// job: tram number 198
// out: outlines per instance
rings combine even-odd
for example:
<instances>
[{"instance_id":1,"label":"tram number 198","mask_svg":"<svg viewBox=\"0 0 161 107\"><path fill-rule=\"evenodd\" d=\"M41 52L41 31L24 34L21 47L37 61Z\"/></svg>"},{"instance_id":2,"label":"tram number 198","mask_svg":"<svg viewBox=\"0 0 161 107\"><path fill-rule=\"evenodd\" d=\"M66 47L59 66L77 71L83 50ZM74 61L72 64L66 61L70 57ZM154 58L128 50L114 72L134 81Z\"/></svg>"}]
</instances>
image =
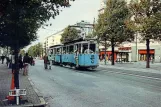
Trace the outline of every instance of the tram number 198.
<instances>
[{"instance_id":1,"label":"tram number 198","mask_svg":"<svg viewBox=\"0 0 161 107\"><path fill-rule=\"evenodd\" d=\"M91 63L94 63L94 55L91 55L91 59L90 57L91 60Z\"/></svg>"}]
</instances>

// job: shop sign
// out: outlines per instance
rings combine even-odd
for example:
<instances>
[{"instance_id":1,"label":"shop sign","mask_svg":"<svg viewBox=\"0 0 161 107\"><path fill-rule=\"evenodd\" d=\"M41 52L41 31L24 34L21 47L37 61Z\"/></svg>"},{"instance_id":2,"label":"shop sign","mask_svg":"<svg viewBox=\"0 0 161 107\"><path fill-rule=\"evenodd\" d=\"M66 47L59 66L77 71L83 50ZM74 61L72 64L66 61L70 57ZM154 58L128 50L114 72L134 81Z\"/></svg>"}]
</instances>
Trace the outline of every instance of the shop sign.
<instances>
[{"instance_id":1,"label":"shop sign","mask_svg":"<svg viewBox=\"0 0 161 107\"><path fill-rule=\"evenodd\" d=\"M120 47L119 49L118 47L119 52L131 52L131 47Z\"/></svg>"}]
</instances>

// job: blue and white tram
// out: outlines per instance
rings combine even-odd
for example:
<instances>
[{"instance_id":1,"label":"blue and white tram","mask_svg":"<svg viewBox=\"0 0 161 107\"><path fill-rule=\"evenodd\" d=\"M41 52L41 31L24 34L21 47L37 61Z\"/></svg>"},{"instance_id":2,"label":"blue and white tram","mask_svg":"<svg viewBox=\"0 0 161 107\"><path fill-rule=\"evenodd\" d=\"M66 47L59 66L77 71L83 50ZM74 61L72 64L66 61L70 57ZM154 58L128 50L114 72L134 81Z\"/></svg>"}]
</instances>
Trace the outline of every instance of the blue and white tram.
<instances>
[{"instance_id":1,"label":"blue and white tram","mask_svg":"<svg viewBox=\"0 0 161 107\"><path fill-rule=\"evenodd\" d=\"M52 56L52 62L53 66L55 64L61 64L61 60L62 50L62 46L64 45L59 44L61 45L55 45L50 47L49 50L49 54L47 54Z\"/></svg>"},{"instance_id":2,"label":"blue and white tram","mask_svg":"<svg viewBox=\"0 0 161 107\"><path fill-rule=\"evenodd\" d=\"M78 41L74 41L67 43L66 43L62 45L57 45L50 47L50 49L53 59L53 64L64 65L64 66L68 65L72 67L79 68L89 68L96 69L94 68L98 67L99 63L99 59L98 50L97 44L95 40L76 40Z\"/></svg>"},{"instance_id":3,"label":"blue and white tram","mask_svg":"<svg viewBox=\"0 0 161 107\"><path fill-rule=\"evenodd\" d=\"M81 41L76 41L78 42L64 44L63 48L61 49L63 50L62 57L62 64L65 65L70 65L71 67L73 66L77 68L90 68L94 69L95 68L99 65L99 61L98 50L96 41L92 40L85 40Z\"/></svg>"}]
</instances>

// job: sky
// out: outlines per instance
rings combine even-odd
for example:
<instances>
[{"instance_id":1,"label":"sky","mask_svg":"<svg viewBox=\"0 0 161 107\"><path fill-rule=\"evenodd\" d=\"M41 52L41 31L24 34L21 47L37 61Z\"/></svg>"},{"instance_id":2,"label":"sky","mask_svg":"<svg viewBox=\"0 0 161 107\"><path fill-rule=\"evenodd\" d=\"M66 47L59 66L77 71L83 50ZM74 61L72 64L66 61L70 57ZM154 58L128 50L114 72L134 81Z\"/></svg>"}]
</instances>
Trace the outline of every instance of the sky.
<instances>
[{"instance_id":1,"label":"sky","mask_svg":"<svg viewBox=\"0 0 161 107\"><path fill-rule=\"evenodd\" d=\"M45 29L41 28L39 29L37 33L38 37L38 40L34 42L32 42L32 44L26 47L25 50L27 50L30 46L35 44L39 42L43 42L43 41L46 37L51 35L63 29L69 25L71 25L76 24L76 23L81 21L82 20L83 20L93 23L95 17L96 19L98 15L98 11L100 8L100 4L101 0L76 0L73 2L71 2L71 7L67 8L63 8L59 15L54 18L56 19L52 19L47 22L48 23L53 25L51 26L45 27Z\"/></svg>"}]
</instances>

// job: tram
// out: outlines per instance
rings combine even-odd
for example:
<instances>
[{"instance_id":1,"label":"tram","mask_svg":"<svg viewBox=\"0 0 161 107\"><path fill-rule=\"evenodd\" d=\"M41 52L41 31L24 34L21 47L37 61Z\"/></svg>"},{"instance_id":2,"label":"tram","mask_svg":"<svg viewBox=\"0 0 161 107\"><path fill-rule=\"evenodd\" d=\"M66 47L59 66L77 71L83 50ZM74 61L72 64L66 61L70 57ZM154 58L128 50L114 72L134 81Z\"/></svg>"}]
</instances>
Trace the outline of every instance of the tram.
<instances>
[{"instance_id":1,"label":"tram","mask_svg":"<svg viewBox=\"0 0 161 107\"><path fill-rule=\"evenodd\" d=\"M49 50L48 55L51 55L52 59L52 64L54 65L58 64L57 65L61 64L61 53L62 49L61 51L63 45L61 44L59 45L55 45L50 47Z\"/></svg>"},{"instance_id":2,"label":"tram","mask_svg":"<svg viewBox=\"0 0 161 107\"><path fill-rule=\"evenodd\" d=\"M99 64L99 60L98 49L96 41L91 39L85 40L76 40L66 43L65 43L62 45L56 45L51 47L50 49L53 59L53 64L56 64L64 66L69 65L70 67L74 67L78 69L79 68L89 68L93 69L97 68Z\"/></svg>"}]
</instances>

